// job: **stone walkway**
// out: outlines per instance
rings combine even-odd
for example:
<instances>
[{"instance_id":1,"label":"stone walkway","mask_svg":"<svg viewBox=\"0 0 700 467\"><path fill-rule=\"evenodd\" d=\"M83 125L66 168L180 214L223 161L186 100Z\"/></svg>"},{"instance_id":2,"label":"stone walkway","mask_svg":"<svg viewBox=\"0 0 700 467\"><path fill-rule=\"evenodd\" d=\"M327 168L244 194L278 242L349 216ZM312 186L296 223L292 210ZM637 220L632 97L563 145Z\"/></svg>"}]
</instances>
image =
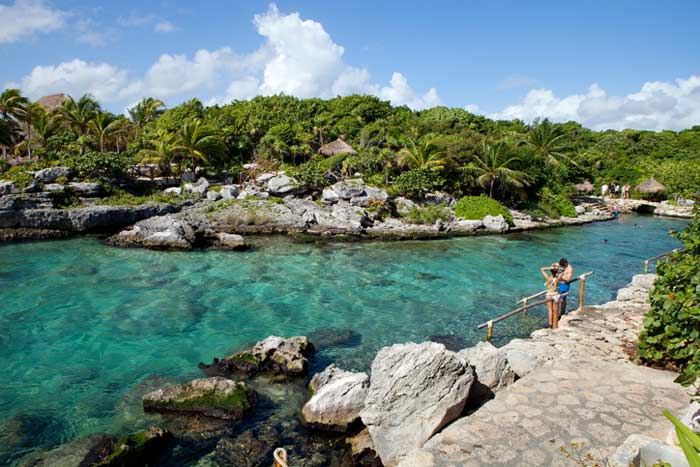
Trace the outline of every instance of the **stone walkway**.
<instances>
[{"instance_id":1,"label":"stone walkway","mask_svg":"<svg viewBox=\"0 0 700 467\"><path fill-rule=\"evenodd\" d=\"M571 314L563 319L559 329L536 331L530 339L514 341L503 348L515 370L522 378L498 394L473 414L456 421L426 443L424 447L411 453L401 465L408 467L447 466L558 466L575 465L560 452L562 447L570 449L572 443L584 443L584 452L590 452L600 460L612 455L630 434L640 434L663 439L671 427L661 412L666 408L677 414L687 408L689 400L682 387L673 383L674 373L638 366L629 362L622 346L636 338L648 307L645 301L653 279L651 275L636 276L631 286L620 291L616 301Z\"/></svg>"}]
</instances>

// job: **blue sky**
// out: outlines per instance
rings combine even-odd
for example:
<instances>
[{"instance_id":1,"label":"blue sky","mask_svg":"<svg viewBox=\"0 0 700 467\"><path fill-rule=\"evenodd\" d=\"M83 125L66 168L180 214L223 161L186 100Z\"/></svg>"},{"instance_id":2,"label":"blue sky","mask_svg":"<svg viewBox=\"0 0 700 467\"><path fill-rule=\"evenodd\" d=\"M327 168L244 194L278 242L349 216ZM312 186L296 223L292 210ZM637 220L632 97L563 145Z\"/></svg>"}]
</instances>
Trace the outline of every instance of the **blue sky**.
<instances>
[{"instance_id":1,"label":"blue sky","mask_svg":"<svg viewBox=\"0 0 700 467\"><path fill-rule=\"evenodd\" d=\"M602 1L571 2L439 1L368 2L276 1L152 1L91 2L76 0L0 0L0 84L18 86L33 98L52 92L94 93L108 109L119 111L146 95L160 97L171 105L195 96L208 103L224 103L234 99L281 92L304 97L315 95L324 97L355 92L376 94L395 103L421 108L439 104L468 109L498 118L577 120L596 129L610 128L681 129L700 123L700 34L696 26L700 17L700 2Z\"/></svg>"}]
</instances>

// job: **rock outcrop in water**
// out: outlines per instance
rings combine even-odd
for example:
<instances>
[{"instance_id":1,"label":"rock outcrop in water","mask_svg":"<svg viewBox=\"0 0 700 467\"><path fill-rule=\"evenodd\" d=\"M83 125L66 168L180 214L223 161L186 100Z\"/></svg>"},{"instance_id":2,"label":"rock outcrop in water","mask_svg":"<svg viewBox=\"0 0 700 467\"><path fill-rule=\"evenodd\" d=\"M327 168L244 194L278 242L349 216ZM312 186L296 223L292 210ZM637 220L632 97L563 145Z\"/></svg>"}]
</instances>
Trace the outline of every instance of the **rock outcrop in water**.
<instances>
[{"instance_id":1,"label":"rock outcrop in water","mask_svg":"<svg viewBox=\"0 0 700 467\"><path fill-rule=\"evenodd\" d=\"M309 392L311 396L302 409L301 415L304 422L309 426L334 431L345 431L359 420L369 389L369 376L365 373L351 372L340 369L334 365L330 365L323 371L314 375L309 384Z\"/></svg>"},{"instance_id":2,"label":"rock outcrop in water","mask_svg":"<svg viewBox=\"0 0 700 467\"><path fill-rule=\"evenodd\" d=\"M254 406L256 400L255 394L245 383L233 381L222 377L211 377L192 380L187 384L171 386L148 393L143 396L143 407L146 412L180 412L204 415L217 418L239 420Z\"/></svg>"},{"instance_id":3,"label":"rock outcrop in water","mask_svg":"<svg viewBox=\"0 0 700 467\"><path fill-rule=\"evenodd\" d=\"M383 463L388 466L397 465L409 451L421 446L444 426L458 417L462 412L474 379L473 371L456 353L446 350L443 345L430 342L419 344L397 344L381 349L372 363L370 389L360 417L368 429L377 451Z\"/></svg>"},{"instance_id":4,"label":"rock outcrop in water","mask_svg":"<svg viewBox=\"0 0 700 467\"><path fill-rule=\"evenodd\" d=\"M261 373L300 376L306 374L308 367L308 356L314 353L314 347L305 336L295 336L288 338L284 338L276 336L271 336L255 344L251 349L242 351L222 359L215 358L210 366L201 362L198 366L208 374L236 374L250 376Z\"/></svg>"}]
</instances>

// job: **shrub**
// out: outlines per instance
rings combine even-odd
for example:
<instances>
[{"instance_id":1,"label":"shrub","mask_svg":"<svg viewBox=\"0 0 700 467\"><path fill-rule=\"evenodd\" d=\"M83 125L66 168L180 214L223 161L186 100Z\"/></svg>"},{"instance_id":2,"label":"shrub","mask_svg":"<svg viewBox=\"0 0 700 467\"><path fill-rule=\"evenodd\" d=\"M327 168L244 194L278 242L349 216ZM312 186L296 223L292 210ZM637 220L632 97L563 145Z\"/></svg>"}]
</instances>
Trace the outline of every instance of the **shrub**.
<instances>
[{"instance_id":1,"label":"shrub","mask_svg":"<svg viewBox=\"0 0 700 467\"><path fill-rule=\"evenodd\" d=\"M411 209L405 214L404 218L408 223L417 224L422 224L431 225L440 220L447 222L451 220L452 214L445 204L438 205L429 205L422 207L415 207Z\"/></svg>"},{"instance_id":2,"label":"shrub","mask_svg":"<svg viewBox=\"0 0 700 467\"><path fill-rule=\"evenodd\" d=\"M422 198L428 192L439 189L443 186L444 181L437 172L426 169L414 169L402 173L395 179L391 188L392 194L406 196L412 198Z\"/></svg>"},{"instance_id":3,"label":"shrub","mask_svg":"<svg viewBox=\"0 0 700 467\"><path fill-rule=\"evenodd\" d=\"M21 166L15 166L10 168L0 175L0 179L10 181L12 181L19 190L27 186L35 177L29 172L32 168L28 166L19 165Z\"/></svg>"},{"instance_id":4,"label":"shrub","mask_svg":"<svg viewBox=\"0 0 700 467\"><path fill-rule=\"evenodd\" d=\"M550 189L546 187L542 189L540 196L541 200L537 205L538 208L546 213L547 217L556 218L563 216L568 217L577 217L574 205L571 202L568 197L562 194L554 194Z\"/></svg>"},{"instance_id":5,"label":"shrub","mask_svg":"<svg viewBox=\"0 0 700 467\"><path fill-rule=\"evenodd\" d=\"M61 162L75 171L80 179L87 180L108 181L112 179L121 177L126 171L130 164L130 156L124 153L120 154L105 152L90 151L80 155L64 155Z\"/></svg>"},{"instance_id":6,"label":"shrub","mask_svg":"<svg viewBox=\"0 0 700 467\"><path fill-rule=\"evenodd\" d=\"M496 216L501 214L509 225L513 226L513 218L507 207L502 204L498 201L484 195L478 196L466 196L460 199L455 206L455 214L459 217L468 220L481 220L487 215Z\"/></svg>"},{"instance_id":7,"label":"shrub","mask_svg":"<svg viewBox=\"0 0 700 467\"><path fill-rule=\"evenodd\" d=\"M287 170L288 174L297 180L302 185L311 188L319 189L330 185L330 180L325 177L326 171L317 160L311 160L296 167L291 167Z\"/></svg>"},{"instance_id":8,"label":"shrub","mask_svg":"<svg viewBox=\"0 0 700 467\"><path fill-rule=\"evenodd\" d=\"M695 216L685 231L677 235L684 244L684 250L673 254L657 265L657 279L650 295L651 308L644 320L644 327L638 341L639 356L644 362L677 366L682 372L681 383L690 384L700 375L700 220L696 207Z\"/></svg>"}]
</instances>

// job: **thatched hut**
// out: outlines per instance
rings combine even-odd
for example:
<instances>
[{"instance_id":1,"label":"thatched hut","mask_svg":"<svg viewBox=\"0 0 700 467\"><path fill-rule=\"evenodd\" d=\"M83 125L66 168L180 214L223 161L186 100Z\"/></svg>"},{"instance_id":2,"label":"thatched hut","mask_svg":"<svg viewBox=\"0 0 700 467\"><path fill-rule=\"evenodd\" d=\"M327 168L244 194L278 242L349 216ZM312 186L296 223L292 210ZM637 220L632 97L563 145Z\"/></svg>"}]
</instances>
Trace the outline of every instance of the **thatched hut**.
<instances>
[{"instance_id":1,"label":"thatched hut","mask_svg":"<svg viewBox=\"0 0 700 467\"><path fill-rule=\"evenodd\" d=\"M339 138L334 141L324 145L319 148L318 152L323 155L328 157L333 156L339 154L345 154L356 155L357 151L344 141Z\"/></svg>"},{"instance_id":2,"label":"thatched hut","mask_svg":"<svg viewBox=\"0 0 700 467\"><path fill-rule=\"evenodd\" d=\"M43 107L48 111L52 110L55 108L60 106L64 101L68 99L65 94L53 94L51 95L43 96L36 101L37 104Z\"/></svg>"},{"instance_id":3,"label":"thatched hut","mask_svg":"<svg viewBox=\"0 0 700 467\"><path fill-rule=\"evenodd\" d=\"M593 192L595 188L594 187L591 182L590 182L586 180L585 182L576 184L575 187L579 192L584 193L589 193Z\"/></svg>"},{"instance_id":4,"label":"thatched hut","mask_svg":"<svg viewBox=\"0 0 700 467\"><path fill-rule=\"evenodd\" d=\"M662 184L654 179L654 177L652 177L640 184L635 187L636 191L643 194L658 194L666 191L666 187Z\"/></svg>"}]
</instances>

